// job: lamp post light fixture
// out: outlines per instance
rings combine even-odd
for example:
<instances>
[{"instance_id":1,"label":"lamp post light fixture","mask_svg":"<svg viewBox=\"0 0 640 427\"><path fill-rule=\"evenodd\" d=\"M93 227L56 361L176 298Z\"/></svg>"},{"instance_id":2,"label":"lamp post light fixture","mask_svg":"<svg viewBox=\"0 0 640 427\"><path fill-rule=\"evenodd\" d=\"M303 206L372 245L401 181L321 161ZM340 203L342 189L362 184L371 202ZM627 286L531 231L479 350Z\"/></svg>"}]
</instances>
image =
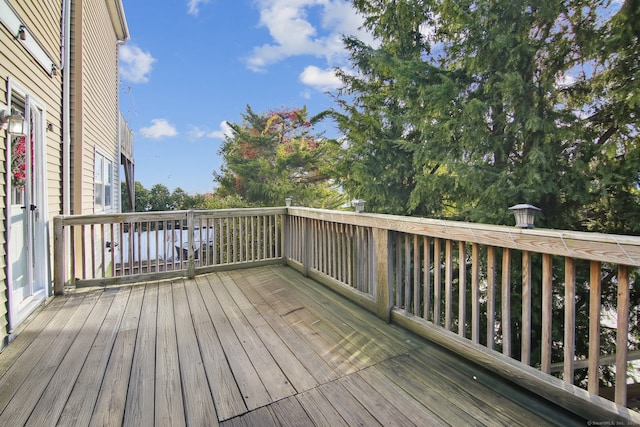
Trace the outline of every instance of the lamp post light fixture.
<instances>
[{"instance_id":1,"label":"lamp post light fixture","mask_svg":"<svg viewBox=\"0 0 640 427\"><path fill-rule=\"evenodd\" d=\"M292 198L291 197L287 197L286 199L285 197L285 205L288 207L290 207L292 202Z\"/></svg>"},{"instance_id":2,"label":"lamp post light fixture","mask_svg":"<svg viewBox=\"0 0 640 427\"><path fill-rule=\"evenodd\" d=\"M13 134L24 134L25 125L23 116L18 112L14 112L10 114L5 110L0 110L0 126L2 129L6 129L8 133Z\"/></svg>"},{"instance_id":3,"label":"lamp post light fixture","mask_svg":"<svg viewBox=\"0 0 640 427\"><path fill-rule=\"evenodd\" d=\"M356 213L362 213L365 211L365 207L366 201L361 199L357 199L352 201Z\"/></svg>"},{"instance_id":4,"label":"lamp post light fixture","mask_svg":"<svg viewBox=\"0 0 640 427\"><path fill-rule=\"evenodd\" d=\"M535 228L534 222L536 214L542 210L535 206L528 204L518 204L509 208L514 215L516 222L515 226L521 228Z\"/></svg>"}]
</instances>

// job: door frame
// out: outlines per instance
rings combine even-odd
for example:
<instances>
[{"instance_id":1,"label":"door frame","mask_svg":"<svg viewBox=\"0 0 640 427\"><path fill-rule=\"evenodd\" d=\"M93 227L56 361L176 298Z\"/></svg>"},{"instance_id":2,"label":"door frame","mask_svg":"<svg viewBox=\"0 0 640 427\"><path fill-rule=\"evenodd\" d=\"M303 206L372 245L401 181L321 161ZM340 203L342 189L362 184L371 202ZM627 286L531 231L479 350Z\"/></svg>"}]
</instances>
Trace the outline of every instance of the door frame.
<instances>
[{"instance_id":1,"label":"door frame","mask_svg":"<svg viewBox=\"0 0 640 427\"><path fill-rule=\"evenodd\" d=\"M6 271L8 306L8 329L10 333L36 309L50 294L50 257L48 231L49 226L46 188L46 154L47 150L46 135L46 129L47 117L45 104L35 95L10 77L7 80L7 105L11 108L13 95L29 101L24 110L28 108L39 110L41 116L39 122L34 122L37 127L36 134L41 136L35 140L33 159L34 163L33 170L36 175L33 180L35 187L36 200L30 201L39 208L38 217L34 222L32 233L32 255L37 262L33 263L33 293L26 301L15 301L13 294L12 271L11 262L6 262ZM12 198L11 153L11 143L12 135L7 133L5 151L6 155L5 196L5 210L7 214L5 220L5 234L7 261L11 248L11 218L10 211ZM27 122L27 132L30 126Z\"/></svg>"}]
</instances>

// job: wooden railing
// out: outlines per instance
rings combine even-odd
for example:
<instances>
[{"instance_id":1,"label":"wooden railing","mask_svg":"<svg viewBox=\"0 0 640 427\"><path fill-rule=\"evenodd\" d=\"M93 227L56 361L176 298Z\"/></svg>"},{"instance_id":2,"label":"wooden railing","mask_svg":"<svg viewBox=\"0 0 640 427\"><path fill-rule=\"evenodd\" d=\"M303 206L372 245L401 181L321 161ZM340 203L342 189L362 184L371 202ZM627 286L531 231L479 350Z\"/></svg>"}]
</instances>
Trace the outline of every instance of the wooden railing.
<instances>
[{"instance_id":1,"label":"wooden railing","mask_svg":"<svg viewBox=\"0 0 640 427\"><path fill-rule=\"evenodd\" d=\"M285 209L270 208L266 209L253 209L206 211L180 211L101 215L61 216L54 218L55 259L55 273L54 284L56 293L62 293L65 285L85 286L92 285L106 285L179 276L193 276L198 273L270 262L282 262L282 219Z\"/></svg>"},{"instance_id":2,"label":"wooden railing","mask_svg":"<svg viewBox=\"0 0 640 427\"><path fill-rule=\"evenodd\" d=\"M630 334L630 319L638 318L640 307L630 305L630 292L637 292L636 278L640 264L640 238L636 237L487 225L395 216L289 207L285 208L154 213L56 218L56 287L75 279L76 284L115 283L177 274L188 275L225 268L284 262L306 275L330 287L388 321L392 321L472 359L526 387L532 387L580 412L586 398L618 416L627 402L627 383L633 379L634 367L628 363L638 358L638 337ZM618 405L609 406L598 396L601 382L615 387L612 397ZM144 240L167 242L167 252L149 250ZM69 233L70 257L66 262L59 259L64 252L64 233ZM122 259L95 242L115 242ZM612 378L603 378L604 365L613 365ZM112 269L97 268L111 263ZM576 345L576 335L584 341Z\"/></svg>"}]
</instances>

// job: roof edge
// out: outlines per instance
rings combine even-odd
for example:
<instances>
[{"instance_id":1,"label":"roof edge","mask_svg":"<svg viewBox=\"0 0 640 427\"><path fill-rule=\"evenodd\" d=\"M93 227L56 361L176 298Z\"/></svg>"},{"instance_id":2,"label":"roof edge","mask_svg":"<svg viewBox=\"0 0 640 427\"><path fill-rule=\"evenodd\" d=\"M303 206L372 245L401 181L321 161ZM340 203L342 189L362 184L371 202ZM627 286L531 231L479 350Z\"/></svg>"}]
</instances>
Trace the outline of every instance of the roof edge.
<instances>
[{"instance_id":1,"label":"roof edge","mask_svg":"<svg viewBox=\"0 0 640 427\"><path fill-rule=\"evenodd\" d=\"M106 0L107 6L114 30L117 38L119 42L125 42L129 40L130 36L126 18L123 5L122 0Z\"/></svg>"}]
</instances>

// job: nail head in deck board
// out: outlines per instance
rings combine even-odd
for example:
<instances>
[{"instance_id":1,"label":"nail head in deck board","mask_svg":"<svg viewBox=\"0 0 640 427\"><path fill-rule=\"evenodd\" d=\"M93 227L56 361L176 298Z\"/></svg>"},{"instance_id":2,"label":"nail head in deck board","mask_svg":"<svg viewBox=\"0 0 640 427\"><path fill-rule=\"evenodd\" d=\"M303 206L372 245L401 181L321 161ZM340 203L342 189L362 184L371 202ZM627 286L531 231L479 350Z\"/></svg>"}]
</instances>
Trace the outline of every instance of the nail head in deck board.
<instances>
[{"instance_id":1,"label":"nail head in deck board","mask_svg":"<svg viewBox=\"0 0 640 427\"><path fill-rule=\"evenodd\" d=\"M100 386L109 360L110 351L113 347L125 310L129 296L132 288L122 288L118 290L107 317L103 323L96 339L92 345L89 354L84 363L71 393L58 420L58 425L88 425L100 390Z\"/></svg>"},{"instance_id":2,"label":"nail head in deck board","mask_svg":"<svg viewBox=\"0 0 640 427\"><path fill-rule=\"evenodd\" d=\"M180 281L172 284L174 307L176 315L176 329L182 382L186 421L187 425L217 425L218 421L213 400L206 377L200 354L192 320L189 310L184 283Z\"/></svg>"}]
</instances>

